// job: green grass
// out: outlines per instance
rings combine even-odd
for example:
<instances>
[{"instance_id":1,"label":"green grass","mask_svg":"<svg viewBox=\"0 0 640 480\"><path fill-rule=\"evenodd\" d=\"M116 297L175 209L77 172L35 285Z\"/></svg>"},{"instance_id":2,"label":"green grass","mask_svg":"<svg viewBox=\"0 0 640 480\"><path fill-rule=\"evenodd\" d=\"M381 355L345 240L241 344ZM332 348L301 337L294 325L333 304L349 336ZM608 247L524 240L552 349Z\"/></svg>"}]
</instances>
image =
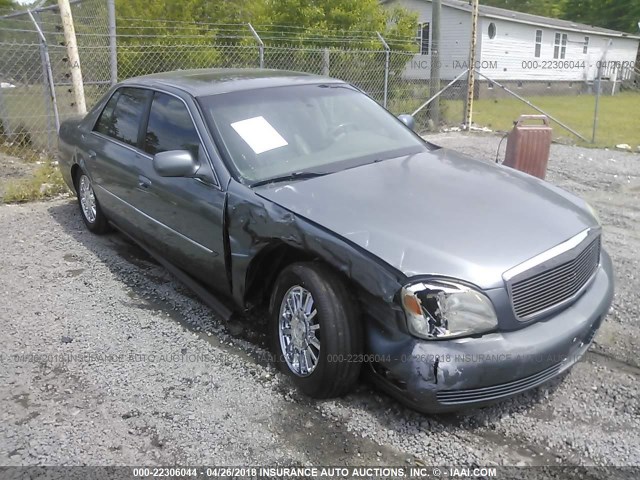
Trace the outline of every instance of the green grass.
<instances>
[{"instance_id":1,"label":"green grass","mask_svg":"<svg viewBox=\"0 0 640 480\"><path fill-rule=\"evenodd\" d=\"M9 181L6 186L5 192L3 198L3 203L20 203L50 198L69 191L61 175L59 168L50 161L46 161L38 167L30 178Z\"/></svg>"},{"instance_id":2,"label":"green grass","mask_svg":"<svg viewBox=\"0 0 640 480\"><path fill-rule=\"evenodd\" d=\"M32 149L31 147L27 146L16 145L9 143L2 143L2 139L0 136L0 154L4 154L12 157L16 157L27 163L34 163L41 160L41 153Z\"/></svg>"},{"instance_id":3,"label":"green grass","mask_svg":"<svg viewBox=\"0 0 640 480\"><path fill-rule=\"evenodd\" d=\"M554 137L570 138L586 146L613 147L617 144L626 143L635 148L640 144L640 92L623 92L614 96L600 96L598 124L595 144L581 142L572 134L554 122L550 123L554 130ZM590 95L580 95L578 96L535 96L527 98L530 102L553 116L591 141L595 103L595 97ZM478 125L487 127L493 130L507 131L511 129L514 121L522 114L537 114L540 113L515 98L482 99L474 101L473 122ZM443 101L446 106L445 116L447 123L459 124L462 117L463 101Z\"/></svg>"}]
</instances>

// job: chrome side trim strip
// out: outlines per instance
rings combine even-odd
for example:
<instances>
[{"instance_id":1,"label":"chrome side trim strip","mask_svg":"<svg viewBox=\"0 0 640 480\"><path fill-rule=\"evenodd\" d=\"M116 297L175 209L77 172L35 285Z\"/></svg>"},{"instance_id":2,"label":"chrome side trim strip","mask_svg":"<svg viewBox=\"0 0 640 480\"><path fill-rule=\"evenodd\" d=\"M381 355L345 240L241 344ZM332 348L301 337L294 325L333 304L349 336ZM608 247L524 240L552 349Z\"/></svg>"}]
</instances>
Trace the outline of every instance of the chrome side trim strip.
<instances>
[{"instance_id":1,"label":"chrome side trim strip","mask_svg":"<svg viewBox=\"0 0 640 480\"><path fill-rule=\"evenodd\" d=\"M150 216L129 203L123 200L119 197L106 189L99 185L95 185L102 191L124 204L131 209L142 216L167 230L197 247L214 256L218 256L218 252L216 252L175 230L163 223Z\"/></svg>"}]
</instances>

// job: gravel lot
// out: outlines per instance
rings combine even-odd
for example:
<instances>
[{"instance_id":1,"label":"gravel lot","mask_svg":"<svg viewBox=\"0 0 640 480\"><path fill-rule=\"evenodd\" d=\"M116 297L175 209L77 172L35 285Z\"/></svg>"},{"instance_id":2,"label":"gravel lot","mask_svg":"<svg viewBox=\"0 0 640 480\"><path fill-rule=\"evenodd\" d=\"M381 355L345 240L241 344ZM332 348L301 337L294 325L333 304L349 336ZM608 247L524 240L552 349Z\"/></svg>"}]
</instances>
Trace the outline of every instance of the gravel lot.
<instances>
[{"instance_id":1,"label":"gravel lot","mask_svg":"<svg viewBox=\"0 0 640 480\"><path fill-rule=\"evenodd\" d=\"M286 378L274 372L267 363L260 319L241 319L225 325L149 257L117 233L98 238L86 231L72 199L0 208L1 251L0 320L4 343L0 359L0 465L273 464L358 465L442 464L517 465L640 465L639 311L640 193L640 155L553 145L548 180L583 196L599 210L605 229L605 246L614 259L618 284L613 309L584 362L578 363L568 375L532 392L482 410L431 417L415 413L364 384L344 399L316 402L297 395ZM486 160L494 160L500 137L442 134L430 140Z\"/></svg>"}]
</instances>

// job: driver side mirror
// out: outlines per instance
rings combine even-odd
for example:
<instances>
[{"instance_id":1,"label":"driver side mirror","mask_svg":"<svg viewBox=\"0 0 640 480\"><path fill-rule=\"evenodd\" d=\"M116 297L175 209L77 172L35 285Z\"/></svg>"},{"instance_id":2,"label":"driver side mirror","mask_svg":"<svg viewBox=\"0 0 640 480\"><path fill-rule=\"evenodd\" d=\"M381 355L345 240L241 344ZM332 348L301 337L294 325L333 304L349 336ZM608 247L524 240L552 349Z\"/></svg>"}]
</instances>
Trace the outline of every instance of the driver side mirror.
<instances>
[{"instance_id":1,"label":"driver side mirror","mask_svg":"<svg viewBox=\"0 0 640 480\"><path fill-rule=\"evenodd\" d=\"M415 125L415 121L413 116L409 114L402 114L397 117L401 122L402 122L409 128L414 131Z\"/></svg>"},{"instance_id":2,"label":"driver side mirror","mask_svg":"<svg viewBox=\"0 0 640 480\"><path fill-rule=\"evenodd\" d=\"M199 167L198 163L190 151L184 150L172 150L158 153L154 155L152 163L155 170L160 176L167 177L191 177L196 173Z\"/></svg>"}]
</instances>

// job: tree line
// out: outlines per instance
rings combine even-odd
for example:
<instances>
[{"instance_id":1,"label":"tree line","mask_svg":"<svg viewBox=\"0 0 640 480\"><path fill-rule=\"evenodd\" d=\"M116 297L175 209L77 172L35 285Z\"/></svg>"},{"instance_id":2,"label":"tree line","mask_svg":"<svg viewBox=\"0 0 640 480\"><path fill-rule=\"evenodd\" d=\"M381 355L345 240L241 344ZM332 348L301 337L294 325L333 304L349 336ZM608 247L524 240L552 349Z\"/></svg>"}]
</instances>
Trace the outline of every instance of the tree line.
<instances>
[{"instance_id":1,"label":"tree line","mask_svg":"<svg viewBox=\"0 0 640 480\"><path fill-rule=\"evenodd\" d=\"M387 10L379 0L185 0L178 1L158 0L116 0L119 18L163 19L185 21L197 20L220 23L240 23L247 22L277 25L290 25L321 30L346 31L353 30L376 31L386 31L389 24L398 33L404 33L403 21L411 17L404 9ZM481 4L550 17L568 20L630 33L639 33L640 11L640 0L481 0ZM20 3L15 0L0 0L0 11L24 9L29 3ZM46 4L55 4L57 0L47 0Z\"/></svg>"}]
</instances>

